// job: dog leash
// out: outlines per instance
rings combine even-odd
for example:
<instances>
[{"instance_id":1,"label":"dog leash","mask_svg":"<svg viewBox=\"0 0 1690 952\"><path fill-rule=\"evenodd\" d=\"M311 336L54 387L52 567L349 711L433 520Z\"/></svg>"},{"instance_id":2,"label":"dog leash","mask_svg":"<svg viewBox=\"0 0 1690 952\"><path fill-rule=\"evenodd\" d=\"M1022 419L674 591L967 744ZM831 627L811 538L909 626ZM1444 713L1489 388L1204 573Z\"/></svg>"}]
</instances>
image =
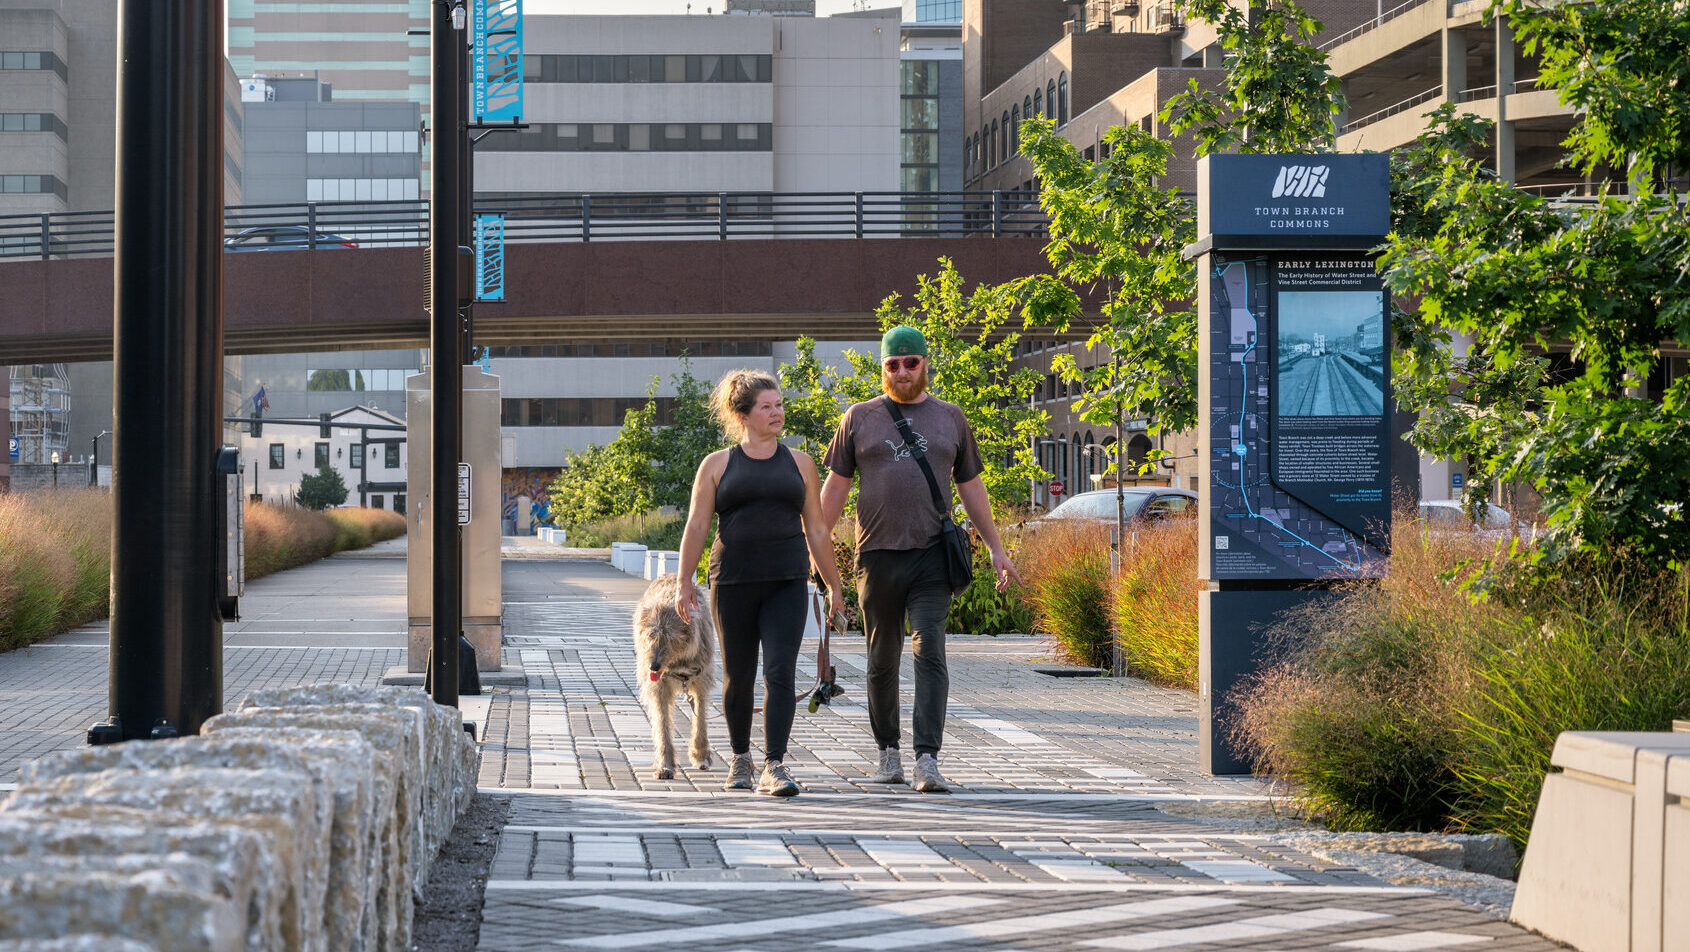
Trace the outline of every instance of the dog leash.
<instances>
[{"instance_id":1,"label":"dog leash","mask_svg":"<svg viewBox=\"0 0 1690 952\"><path fill-rule=\"evenodd\" d=\"M816 585L812 598L812 612L817 624L819 635L817 654L817 673L814 688L798 694L794 700L802 700L808 695L808 711L815 714L822 705L830 703L832 699L846 693L837 683L836 670L830 659L830 626L823 620L827 588L818 572L812 572L811 581ZM842 637L844 637L844 616L841 612L831 619Z\"/></svg>"}]
</instances>

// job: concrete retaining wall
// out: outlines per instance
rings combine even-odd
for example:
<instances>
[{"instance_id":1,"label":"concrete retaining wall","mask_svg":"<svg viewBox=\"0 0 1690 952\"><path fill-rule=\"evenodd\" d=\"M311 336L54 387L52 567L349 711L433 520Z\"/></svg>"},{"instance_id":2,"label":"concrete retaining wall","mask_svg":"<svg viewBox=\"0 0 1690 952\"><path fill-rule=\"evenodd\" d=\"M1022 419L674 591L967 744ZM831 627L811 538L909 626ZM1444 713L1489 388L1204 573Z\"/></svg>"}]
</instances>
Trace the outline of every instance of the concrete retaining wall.
<instances>
[{"instance_id":1,"label":"concrete retaining wall","mask_svg":"<svg viewBox=\"0 0 1690 952\"><path fill-rule=\"evenodd\" d=\"M0 952L144 952L182 949L209 952L396 952L410 947L412 916L434 858L474 794L480 756L457 711L439 706L415 689L324 685L254 693L235 711L210 719L199 737L62 751L34 761L20 771L18 788L0 805Z\"/></svg>"}]
</instances>

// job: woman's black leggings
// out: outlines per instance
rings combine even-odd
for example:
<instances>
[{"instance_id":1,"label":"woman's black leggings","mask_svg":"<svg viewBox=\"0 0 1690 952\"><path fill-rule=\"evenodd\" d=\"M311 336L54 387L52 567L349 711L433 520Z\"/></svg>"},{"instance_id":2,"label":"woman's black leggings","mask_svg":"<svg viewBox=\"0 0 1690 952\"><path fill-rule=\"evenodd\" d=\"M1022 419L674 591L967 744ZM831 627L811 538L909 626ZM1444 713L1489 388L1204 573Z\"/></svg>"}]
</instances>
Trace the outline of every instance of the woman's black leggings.
<instances>
[{"instance_id":1,"label":"woman's black leggings","mask_svg":"<svg viewBox=\"0 0 1690 952\"><path fill-rule=\"evenodd\" d=\"M784 760L795 712L795 668L804 630L807 587L803 580L717 584L712 587L712 610L720 641L724 670L722 705L734 754L749 754L759 645L763 654L765 753L768 760Z\"/></svg>"}]
</instances>

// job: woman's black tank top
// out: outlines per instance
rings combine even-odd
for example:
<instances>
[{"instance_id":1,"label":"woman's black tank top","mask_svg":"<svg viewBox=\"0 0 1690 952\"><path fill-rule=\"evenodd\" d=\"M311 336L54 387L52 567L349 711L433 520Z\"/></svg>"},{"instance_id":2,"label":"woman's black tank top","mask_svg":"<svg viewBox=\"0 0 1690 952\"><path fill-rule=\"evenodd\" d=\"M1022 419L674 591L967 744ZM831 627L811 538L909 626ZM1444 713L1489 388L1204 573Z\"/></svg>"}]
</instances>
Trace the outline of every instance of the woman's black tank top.
<instances>
[{"instance_id":1,"label":"woman's black tank top","mask_svg":"<svg viewBox=\"0 0 1690 952\"><path fill-rule=\"evenodd\" d=\"M801 523L806 491L804 480L789 449L778 443L774 454L766 460L751 459L738 444L729 449L728 461L716 486L715 507L719 520L717 535L711 550L709 573L711 585L803 579L809 576L809 560Z\"/></svg>"}]
</instances>

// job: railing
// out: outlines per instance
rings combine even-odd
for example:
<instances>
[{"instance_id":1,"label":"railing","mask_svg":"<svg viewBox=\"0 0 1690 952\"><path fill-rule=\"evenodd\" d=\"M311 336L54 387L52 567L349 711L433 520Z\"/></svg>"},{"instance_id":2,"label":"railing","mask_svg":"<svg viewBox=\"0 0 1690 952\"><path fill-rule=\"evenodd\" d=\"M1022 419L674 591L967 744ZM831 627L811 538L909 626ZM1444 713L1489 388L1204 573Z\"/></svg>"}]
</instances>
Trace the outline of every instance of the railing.
<instances>
[{"instance_id":1,"label":"railing","mask_svg":"<svg viewBox=\"0 0 1690 952\"><path fill-rule=\"evenodd\" d=\"M1487 86L1470 88L1460 92L1457 97L1458 103L1466 103L1497 98L1497 86L1492 84Z\"/></svg>"},{"instance_id":2,"label":"railing","mask_svg":"<svg viewBox=\"0 0 1690 952\"><path fill-rule=\"evenodd\" d=\"M1330 51L1343 43L1372 30L1414 8L1433 2L1447 2L1447 0L1409 0L1409 1L1391 9L1382 12L1374 18L1318 45L1320 51Z\"/></svg>"},{"instance_id":3,"label":"railing","mask_svg":"<svg viewBox=\"0 0 1690 952\"><path fill-rule=\"evenodd\" d=\"M849 237L989 237L1046 235L1046 220L1033 191L786 193L759 192L566 194L477 200L475 214L504 213L506 243L569 241ZM232 206L225 210L225 247L231 251L285 248L423 246L428 240L426 201L325 202ZM110 256L114 248L114 213L109 211L0 216L0 258L56 258Z\"/></svg>"},{"instance_id":4,"label":"railing","mask_svg":"<svg viewBox=\"0 0 1690 952\"><path fill-rule=\"evenodd\" d=\"M1441 84L1420 94L1345 124L1340 130L1340 135L1349 133L1420 105L1443 95L1443 88Z\"/></svg>"}]
</instances>

